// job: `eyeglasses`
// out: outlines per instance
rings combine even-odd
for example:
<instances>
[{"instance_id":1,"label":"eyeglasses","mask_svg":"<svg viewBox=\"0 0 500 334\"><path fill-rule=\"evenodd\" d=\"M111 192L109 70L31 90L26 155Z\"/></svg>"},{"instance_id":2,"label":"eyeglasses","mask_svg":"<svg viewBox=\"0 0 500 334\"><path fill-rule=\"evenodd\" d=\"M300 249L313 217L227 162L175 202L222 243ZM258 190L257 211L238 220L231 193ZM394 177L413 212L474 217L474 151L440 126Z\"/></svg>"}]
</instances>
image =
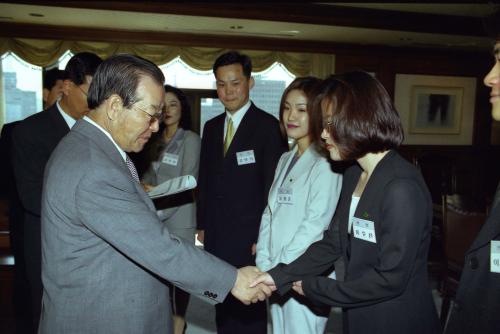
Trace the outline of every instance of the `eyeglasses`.
<instances>
[{"instance_id":1,"label":"eyeglasses","mask_svg":"<svg viewBox=\"0 0 500 334\"><path fill-rule=\"evenodd\" d=\"M159 123L163 122L163 121L165 117L165 113L162 111L160 111L152 115L144 109L136 105L135 106L136 108L141 111L148 115L150 118L150 124L152 124L156 121Z\"/></svg>"}]
</instances>

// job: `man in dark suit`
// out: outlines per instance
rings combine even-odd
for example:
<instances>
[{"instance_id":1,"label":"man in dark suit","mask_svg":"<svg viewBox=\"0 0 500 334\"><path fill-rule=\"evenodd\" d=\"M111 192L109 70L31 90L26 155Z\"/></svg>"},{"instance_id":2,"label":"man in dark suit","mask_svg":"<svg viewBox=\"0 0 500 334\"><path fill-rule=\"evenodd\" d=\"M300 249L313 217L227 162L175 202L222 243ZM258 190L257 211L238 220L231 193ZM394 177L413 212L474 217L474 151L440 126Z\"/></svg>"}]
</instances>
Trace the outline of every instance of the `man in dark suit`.
<instances>
[{"instance_id":1,"label":"man in dark suit","mask_svg":"<svg viewBox=\"0 0 500 334\"><path fill-rule=\"evenodd\" d=\"M249 92L255 82L251 76L252 64L248 56L232 51L222 55L214 62L213 71L215 76L218 96L225 108L225 112L206 123L204 128L201 149L199 176L199 195L198 218L199 238L204 241L204 249L238 267L250 265L255 265L255 244L257 240L261 218L277 163L281 155L286 149L286 142L281 134L278 121L274 117L258 108L249 99ZM265 333L267 328L266 306L263 302L246 308L229 296L223 303L216 305L216 322L218 333Z\"/></svg>"},{"instance_id":2,"label":"man in dark suit","mask_svg":"<svg viewBox=\"0 0 500 334\"><path fill-rule=\"evenodd\" d=\"M50 106L46 111L37 113L25 119L16 126L12 134L13 138L12 153L15 178L24 212L24 251L27 275L31 290L34 327L37 330L40 313L42 294L41 269L41 233L40 226L41 202L43 178L45 166L52 152L59 142L69 131L76 121L82 117L88 112L87 99L87 92L96 68L103 61L97 55L86 52L76 54L71 58L66 67L61 100Z\"/></svg>"},{"instance_id":3,"label":"man in dark suit","mask_svg":"<svg viewBox=\"0 0 500 334\"><path fill-rule=\"evenodd\" d=\"M14 128L20 121L3 124L0 137L0 154L4 163L0 164L0 174L1 178L0 189L0 197L5 197L8 201L9 236L11 253L14 257L14 275L13 298L15 318L16 333L29 333L33 331L30 327L32 318L31 313L31 299L29 295L29 287L26 275L26 270L24 260L24 246L23 242L24 238L23 211L14 179L14 173L12 165L11 146L12 148L12 133Z\"/></svg>"},{"instance_id":4,"label":"man in dark suit","mask_svg":"<svg viewBox=\"0 0 500 334\"><path fill-rule=\"evenodd\" d=\"M64 81L64 71L57 68L54 68L43 72L43 95L44 109L46 109L52 105L58 100L59 100L63 93Z\"/></svg>"},{"instance_id":5,"label":"man in dark suit","mask_svg":"<svg viewBox=\"0 0 500 334\"><path fill-rule=\"evenodd\" d=\"M464 266L456 296L445 332L446 334L473 333L500 333L500 318L497 313L500 306L500 206L494 201L490 215L481 229L478 235L465 255ZM486 21L487 30L496 41L494 48L494 64L491 70L484 79L484 84L492 89L490 101L492 105L491 113L494 120L500 121L500 10Z\"/></svg>"}]
</instances>

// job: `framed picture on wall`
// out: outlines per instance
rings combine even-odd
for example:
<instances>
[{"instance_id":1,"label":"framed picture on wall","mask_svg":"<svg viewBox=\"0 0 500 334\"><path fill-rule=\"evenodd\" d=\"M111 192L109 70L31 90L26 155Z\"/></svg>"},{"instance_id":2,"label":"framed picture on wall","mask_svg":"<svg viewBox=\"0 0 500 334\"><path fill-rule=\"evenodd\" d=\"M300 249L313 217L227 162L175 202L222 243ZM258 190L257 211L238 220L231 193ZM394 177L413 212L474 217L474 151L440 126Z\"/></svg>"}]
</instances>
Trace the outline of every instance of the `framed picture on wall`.
<instances>
[{"instance_id":1,"label":"framed picture on wall","mask_svg":"<svg viewBox=\"0 0 500 334\"><path fill-rule=\"evenodd\" d=\"M472 144L475 98L476 78L466 77L436 76L419 75L397 74L395 86L395 105L400 115L405 133L405 144L412 145L468 145Z\"/></svg>"},{"instance_id":2,"label":"framed picture on wall","mask_svg":"<svg viewBox=\"0 0 500 334\"><path fill-rule=\"evenodd\" d=\"M414 134L459 134L460 130L462 115L462 111L463 87L445 87L423 86L413 86L411 89L410 116L409 133Z\"/></svg>"}]
</instances>

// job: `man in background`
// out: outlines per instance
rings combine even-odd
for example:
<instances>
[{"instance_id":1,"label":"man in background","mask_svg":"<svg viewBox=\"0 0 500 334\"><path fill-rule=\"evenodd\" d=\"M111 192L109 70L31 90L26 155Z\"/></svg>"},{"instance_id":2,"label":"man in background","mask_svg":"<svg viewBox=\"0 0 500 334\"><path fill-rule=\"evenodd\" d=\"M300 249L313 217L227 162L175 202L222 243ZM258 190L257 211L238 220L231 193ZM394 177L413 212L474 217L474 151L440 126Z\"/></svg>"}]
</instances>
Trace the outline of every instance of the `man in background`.
<instances>
[{"instance_id":1,"label":"man in background","mask_svg":"<svg viewBox=\"0 0 500 334\"><path fill-rule=\"evenodd\" d=\"M24 260L24 238L23 211L14 178L14 173L12 163L12 133L14 128L21 121L15 121L3 125L0 137L0 156L2 159L0 166L0 197L7 199L8 203L9 236L10 246L14 260L14 272L13 299L15 322L16 333L33 333L32 324L31 299L29 293L29 286L26 275L26 270Z\"/></svg>"},{"instance_id":2,"label":"man in background","mask_svg":"<svg viewBox=\"0 0 500 334\"><path fill-rule=\"evenodd\" d=\"M64 77L64 71L57 68L54 68L43 72L43 106L44 110L48 108L54 104L58 100L59 100L63 93Z\"/></svg>"},{"instance_id":3,"label":"man in background","mask_svg":"<svg viewBox=\"0 0 500 334\"><path fill-rule=\"evenodd\" d=\"M287 147L280 130L278 120L254 105L249 98L250 89L254 86L254 80L251 76L252 66L250 58L235 51L231 51L219 56L213 66L218 96L225 108L225 112L209 121L205 125L203 133L200 158L198 219L199 239L203 240L205 249L211 253L237 267L255 265L255 244L258 238L259 226L278 160ZM216 305L216 325L219 334L267 333L266 304L261 303L245 308L233 298L228 297L223 303Z\"/></svg>"},{"instance_id":4,"label":"man in background","mask_svg":"<svg viewBox=\"0 0 500 334\"><path fill-rule=\"evenodd\" d=\"M40 313L42 294L41 267L41 232L40 228L41 204L43 177L46 164L52 152L59 142L69 131L76 121L88 112L87 99L87 92L96 68L103 60L93 53L83 52L75 55L67 63L63 85L63 93L61 99L49 107L46 111L37 113L20 122L14 129L12 135L12 155L15 179L24 214L24 252L27 276L29 282L32 301L34 329L37 330Z\"/></svg>"},{"instance_id":5,"label":"man in background","mask_svg":"<svg viewBox=\"0 0 500 334\"><path fill-rule=\"evenodd\" d=\"M255 267L237 269L221 260L170 234L166 225L161 222L152 201L144 191L135 168L127 153L140 151L164 118L164 77L160 69L151 62L135 56L122 54L110 57L101 64L96 72L88 94L89 114L77 123L54 151L46 167L42 207L43 293L43 309L39 334L115 333L152 334L173 333L168 287L163 280L168 280L191 294L195 294L211 302L221 302L229 292L246 304L263 300L271 293L268 287L248 288L258 271Z\"/></svg>"},{"instance_id":6,"label":"man in background","mask_svg":"<svg viewBox=\"0 0 500 334\"><path fill-rule=\"evenodd\" d=\"M489 216L465 256L464 265L455 299L445 331L446 334L492 333L500 333L500 317L498 313L500 306L500 206L494 202ZM484 79L484 84L491 88L490 101L492 106L491 115L494 120L500 121L500 10L486 20L486 27L488 32L496 41L493 52L494 60L493 66Z\"/></svg>"}]
</instances>

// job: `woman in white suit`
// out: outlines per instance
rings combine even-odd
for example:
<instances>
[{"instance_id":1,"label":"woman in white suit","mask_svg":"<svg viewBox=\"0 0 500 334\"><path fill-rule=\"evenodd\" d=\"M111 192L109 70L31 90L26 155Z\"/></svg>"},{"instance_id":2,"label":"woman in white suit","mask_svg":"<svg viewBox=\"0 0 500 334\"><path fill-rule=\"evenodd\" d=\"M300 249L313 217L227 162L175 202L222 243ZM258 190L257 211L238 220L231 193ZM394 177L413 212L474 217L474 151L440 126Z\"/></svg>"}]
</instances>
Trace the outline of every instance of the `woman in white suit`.
<instances>
[{"instance_id":1,"label":"woman in white suit","mask_svg":"<svg viewBox=\"0 0 500 334\"><path fill-rule=\"evenodd\" d=\"M319 146L314 139L310 113L312 109L307 105L312 101L315 87L321 80L312 77L296 78L284 92L280 107L280 123L289 138L294 140L295 144L292 149L281 156L268 197L268 204L262 216L257 246L256 261L258 267L263 271L269 270L280 263L288 264L304 253L310 244L322 239L323 233L328 227L335 210L341 190L342 176L332 171L329 163L317 150ZM273 334L323 333L328 319L328 310L316 308L293 292L285 296L273 296L270 300L270 312L272 320Z\"/></svg>"},{"instance_id":2,"label":"woman in white suit","mask_svg":"<svg viewBox=\"0 0 500 334\"><path fill-rule=\"evenodd\" d=\"M199 158L201 141L199 136L190 130L191 126L190 108L185 94L179 89L166 84L165 89L165 118L160 130L151 141L148 150L149 159L151 164L142 177L142 181L146 189L178 176L190 174L198 178ZM182 238L188 242L194 243L195 239L196 217L196 208L192 191L187 191L155 201L159 217L168 227L170 233ZM184 318L189 299L189 295L177 287L171 286L172 307L174 322L174 334L184 333L185 323Z\"/></svg>"}]
</instances>

